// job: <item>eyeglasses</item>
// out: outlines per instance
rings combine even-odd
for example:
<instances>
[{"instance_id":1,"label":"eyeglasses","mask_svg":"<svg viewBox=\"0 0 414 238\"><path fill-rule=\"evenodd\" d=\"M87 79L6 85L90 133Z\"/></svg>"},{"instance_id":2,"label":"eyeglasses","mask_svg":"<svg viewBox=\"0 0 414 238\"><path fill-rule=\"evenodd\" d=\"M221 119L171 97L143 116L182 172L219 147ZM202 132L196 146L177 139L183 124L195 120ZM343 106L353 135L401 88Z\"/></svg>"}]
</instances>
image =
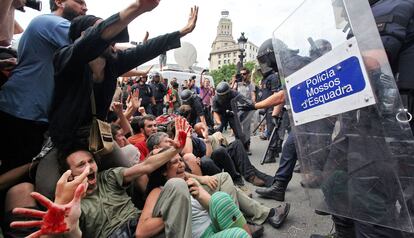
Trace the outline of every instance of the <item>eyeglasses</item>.
<instances>
[{"instance_id":1,"label":"eyeglasses","mask_svg":"<svg viewBox=\"0 0 414 238\"><path fill-rule=\"evenodd\" d=\"M247 73L241 73L241 75L245 75L244 76L249 74Z\"/></svg>"}]
</instances>

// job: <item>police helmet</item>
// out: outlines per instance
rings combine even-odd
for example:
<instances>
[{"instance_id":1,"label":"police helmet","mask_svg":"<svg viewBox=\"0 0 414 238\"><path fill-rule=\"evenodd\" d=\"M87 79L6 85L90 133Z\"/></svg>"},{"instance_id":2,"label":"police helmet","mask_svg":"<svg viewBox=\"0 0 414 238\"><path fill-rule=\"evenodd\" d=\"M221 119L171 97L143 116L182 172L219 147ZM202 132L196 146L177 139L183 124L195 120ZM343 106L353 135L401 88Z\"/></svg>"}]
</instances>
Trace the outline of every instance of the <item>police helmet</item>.
<instances>
[{"instance_id":1,"label":"police helmet","mask_svg":"<svg viewBox=\"0 0 414 238\"><path fill-rule=\"evenodd\" d=\"M182 91L180 95L181 99L183 103L190 103L194 96L194 92L188 89L186 89Z\"/></svg>"},{"instance_id":2,"label":"police helmet","mask_svg":"<svg viewBox=\"0 0 414 238\"><path fill-rule=\"evenodd\" d=\"M319 56L323 55L328 52L332 50L332 46L330 42L324 39L319 39L315 41L314 40L314 45L312 45L309 51L309 53L310 57Z\"/></svg>"},{"instance_id":3,"label":"police helmet","mask_svg":"<svg viewBox=\"0 0 414 238\"><path fill-rule=\"evenodd\" d=\"M271 73L273 72L277 72L278 70L275 56L272 42L271 38L262 43L262 44L259 48L257 56L257 60L258 60L261 70L262 74L266 77L267 76Z\"/></svg>"},{"instance_id":4,"label":"police helmet","mask_svg":"<svg viewBox=\"0 0 414 238\"><path fill-rule=\"evenodd\" d=\"M218 96L223 96L229 93L231 90L229 83L223 81L218 84L216 88L216 92Z\"/></svg>"}]
</instances>

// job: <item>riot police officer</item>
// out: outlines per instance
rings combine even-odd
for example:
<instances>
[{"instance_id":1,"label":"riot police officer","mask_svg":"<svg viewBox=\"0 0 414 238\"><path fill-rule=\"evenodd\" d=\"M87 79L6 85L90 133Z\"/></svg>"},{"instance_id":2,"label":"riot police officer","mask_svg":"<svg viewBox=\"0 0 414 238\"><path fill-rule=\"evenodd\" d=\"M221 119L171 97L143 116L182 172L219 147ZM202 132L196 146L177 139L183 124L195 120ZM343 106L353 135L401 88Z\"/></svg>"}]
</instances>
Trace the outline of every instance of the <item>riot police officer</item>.
<instances>
[{"instance_id":1,"label":"riot police officer","mask_svg":"<svg viewBox=\"0 0 414 238\"><path fill-rule=\"evenodd\" d=\"M163 114L164 102L163 100L165 95L167 94L167 89L165 85L161 82L161 77L160 73L156 72L152 74L152 80L150 85L152 90L155 101L155 105L153 105L152 110L154 116L159 116Z\"/></svg>"},{"instance_id":2,"label":"riot police officer","mask_svg":"<svg viewBox=\"0 0 414 238\"><path fill-rule=\"evenodd\" d=\"M185 89L180 94L182 105L186 105L190 106L189 111L185 112L184 111L182 117L183 115L187 119L190 124L190 125L194 127L197 122L201 122L205 124L206 126L205 114L202 102L200 97L198 97L196 93L193 91L189 89Z\"/></svg>"},{"instance_id":3,"label":"riot police officer","mask_svg":"<svg viewBox=\"0 0 414 238\"><path fill-rule=\"evenodd\" d=\"M264 197L274 199L280 201L284 201L286 188L292 177L294 168L297 160L297 156L293 132L289 132L288 138L283 146L279 167L274 177L274 181L272 186L268 188L257 188L255 192ZM290 49L280 40L276 40L276 43L283 52L281 56L286 63L286 73L289 74L311 62L311 59L307 57L298 56L298 51ZM267 72L277 72L278 70L272 43L272 39L269 39L261 45L262 52L258 58L262 71ZM266 99L253 105L243 105L239 108L246 110L251 110L283 105L285 100L285 94L283 90L275 91L275 92Z\"/></svg>"},{"instance_id":4,"label":"riot police officer","mask_svg":"<svg viewBox=\"0 0 414 238\"><path fill-rule=\"evenodd\" d=\"M276 162L276 158L281 150L283 140L283 136L278 135L283 135L282 130L285 130L285 128L279 128L281 124L279 120L283 120L283 115L282 106L278 106L276 107L270 107L266 108L265 112L267 131L266 137L270 139L268 149L266 152L263 162L268 163ZM263 77L262 84L262 100L267 98L281 90L282 90L281 84L277 70L276 70L269 66L271 58L267 56L269 53L273 53L272 40L268 38L259 48L257 58L260 66L260 70ZM288 117L285 116L284 119L287 123ZM274 134L273 132L275 126L277 126L275 130Z\"/></svg>"}]
</instances>

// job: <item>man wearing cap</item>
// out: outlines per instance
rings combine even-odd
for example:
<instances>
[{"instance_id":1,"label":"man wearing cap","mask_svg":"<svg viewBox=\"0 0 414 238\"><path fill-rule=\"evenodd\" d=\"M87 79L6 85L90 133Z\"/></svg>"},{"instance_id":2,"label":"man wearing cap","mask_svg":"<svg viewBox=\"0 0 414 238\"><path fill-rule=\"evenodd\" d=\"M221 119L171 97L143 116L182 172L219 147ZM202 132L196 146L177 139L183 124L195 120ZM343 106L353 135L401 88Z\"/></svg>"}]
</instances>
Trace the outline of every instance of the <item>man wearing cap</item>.
<instances>
[{"instance_id":1,"label":"man wearing cap","mask_svg":"<svg viewBox=\"0 0 414 238\"><path fill-rule=\"evenodd\" d=\"M164 97L167 93L167 87L160 81L161 77L160 73L156 72L155 71L152 75L152 80L150 85L152 90L155 101L155 105L153 105L152 110L154 116L159 116L163 114L164 102Z\"/></svg>"}]
</instances>

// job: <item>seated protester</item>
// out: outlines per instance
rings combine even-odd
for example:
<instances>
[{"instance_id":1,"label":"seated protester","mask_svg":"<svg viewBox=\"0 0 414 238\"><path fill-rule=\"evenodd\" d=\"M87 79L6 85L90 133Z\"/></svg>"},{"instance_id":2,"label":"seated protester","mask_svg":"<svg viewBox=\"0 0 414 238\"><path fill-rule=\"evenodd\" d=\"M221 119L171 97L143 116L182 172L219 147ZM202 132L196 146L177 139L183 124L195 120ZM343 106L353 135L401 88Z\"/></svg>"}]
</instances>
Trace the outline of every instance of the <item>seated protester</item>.
<instances>
[{"instance_id":1,"label":"seated protester","mask_svg":"<svg viewBox=\"0 0 414 238\"><path fill-rule=\"evenodd\" d=\"M241 141L236 139L226 147L222 146L219 148L215 149L211 155L211 159L216 163L219 168L223 169L231 174L234 179L235 183L239 185L239 180L240 173L245 179L245 180L257 186L270 186L273 182L273 177L264 173L260 171L252 165L248 157L248 155ZM203 133L206 129L206 125L199 123L194 126L196 134L200 137L204 137ZM213 137L209 137L209 141L211 141ZM235 172L230 172L234 168ZM200 142L199 144L204 143Z\"/></svg>"},{"instance_id":2,"label":"seated protester","mask_svg":"<svg viewBox=\"0 0 414 238\"><path fill-rule=\"evenodd\" d=\"M134 145L130 144L123 133L123 131L119 125L115 124L111 124L111 129L112 135L115 141L121 149L126 157L130 160L131 164L131 166L139 162L140 155L140 151Z\"/></svg>"},{"instance_id":3,"label":"seated protester","mask_svg":"<svg viewBox=\"0 0 414 238\"><path fill-rule=\"evenodd\" d=\"M69 35L73 43L58 50L54 56L55 80L54 100L51 107L49 132L57 150L65 151L73 147L82 146L87 148L89 144L88 140L92 118L91 95L95 100L97 119L105 120L116 86L117 77L143 63L157 56L164 51L180 46L180 38L193 31L197 18L197 11L192 11L186 26L179 31L157 37L149 40L144 44L122 51L113 51L111 44L128 40L127 26L130 22L141 14L151 10L157 6L160 1L145 1L141 2L138 0L126 9L105 20L89 15L75 18L70 26ZM101 165L106 168L119 166L128 167L128 160L123 157L117 145L114 145L114 150L101 158ZM43 189L46 194L54 190L49 184L48 188ZM45 167L41 174L45 175L50 168ZM75 115L70 117L66 115Z\"/></svg>"},{"instance_id":4,"label":"seated protester","mask_svg":"<svg viewBox=\"0 0 414 238\"><path fill-rule=\"evenodd\" d=\"M203 185L203 188L212 194L217 191L221 191L230 194L235 202L240 205L240 208L244 215L255 224L262 224L266 221L274 227L277 228L282 224L289 211L290 203L277 208L271 209L264 206L255 200L252 199L240 189L235 186L229 174L227 173L218 173L212 176L204 176L186 170L186 176L196 179ZM169 138L163 133L158 132L152 135L151 135L147 142L149 148L156 150L172 146L173 140ZM186 153L183 157L192 156L194 159L194 155L190 153ZM196 169L190 169L199 172L200 168ZM179 127L179 131L183 129Z\"/></svg>"},{"instance_id":5,"label":"seated protester","mask_svg":"<svg viewBox=\"0 0 414 238\"><path fill-rule=\"evenodd\" d=\"M71 237L135 237L137 221L140 215L140 210L136 209L126 191L129 184L136 178L145 174L149 174L164 164L181 151L183 146L186 142L177 136L183 132L181 131L177 133L176 141L173 142L173 146L161 153L151 156L146 160L129 168L120 167L98 172L98 167L92 154L85 150L75 149L66 156L59 157L60 170L65 172L57 185L56 191L58 191L56 201L57 204L68 204L73 199L74 189L78 186L70 181L74 178L79 184L83 181L87 180L87 185L86 196L80 201L81 212L78 222L72 220L71 225L78 224L70 229ZM164 221L169 226L165 226L165 233L167 237L190 237L191 231L191 209L186 182L176 179L168 181L165 185L164 190L157 199L160 204L155 210L156 213L167 214ZM54 214L52 221L59 221L59 214L64 221L65 212ZM56 212L57 208L48 210L49 213ZM60 233L65 232L65 229L59 231L53 231ZM52 227L57 228L62 227L57 225ZM176 209L177 205L180 209Z\"/></svg>"},{"instance_id":6,"label":"seated protester","mask_svg":"<svg viewBox=\"0 0 414 238\"><path fill-rule=\"evenodd\" d=\"M219 236L220 237L251 237L250 232L245 219L240 211L229 195L223 192L216 192L211 195L195 180L186 177L185 170L185 166L182 157L177 154L165 165L150 174L148 191L150 191L137 226L137 237L151 237L158 234L164 227L169 226L162 221L166 218L167 214L163 213L158 213L153 210L160 206L159 196L164 190L163 186L172 179L186 181L189 189L188 194L191 206L192 238ZM160 150L162 151L168 149L168 147ZM176 210L182 210L178 206Z\"/></svg>"},{"instance_id":7,"label":"seated protester","mask_svg":"<svg viewBox=\"0 0 414 238\"><path fill-rule=\"evenodd\" d=\"M129 143L134 145L139 142L145 140L145 137L143 133L141 133L141 129L139 126L139 121L141 118L141 116L137 116L133 117L130 123L130 125L132 129L133 135L127 138L129 142Z\"/></svg>"},{"instance_id":8,"label":"seated protester","mask_svg":"<svg viewBox=\"0 0 414 238\"><path fill-rule=\"evenodd\" d=\"M140 132L141 136L140 135L139 140L136 136L135 141L136 141L134 145L138 148L141 154L140 159L140 161L143 161L148 155L150 151L148 149L146 143L147 138L151 135L157 132L157 125L155 120L155 116L151 115L145 115L147 116L140 117L138 120L138 128L140 128Z\"/></svg>"}]
</instances>

